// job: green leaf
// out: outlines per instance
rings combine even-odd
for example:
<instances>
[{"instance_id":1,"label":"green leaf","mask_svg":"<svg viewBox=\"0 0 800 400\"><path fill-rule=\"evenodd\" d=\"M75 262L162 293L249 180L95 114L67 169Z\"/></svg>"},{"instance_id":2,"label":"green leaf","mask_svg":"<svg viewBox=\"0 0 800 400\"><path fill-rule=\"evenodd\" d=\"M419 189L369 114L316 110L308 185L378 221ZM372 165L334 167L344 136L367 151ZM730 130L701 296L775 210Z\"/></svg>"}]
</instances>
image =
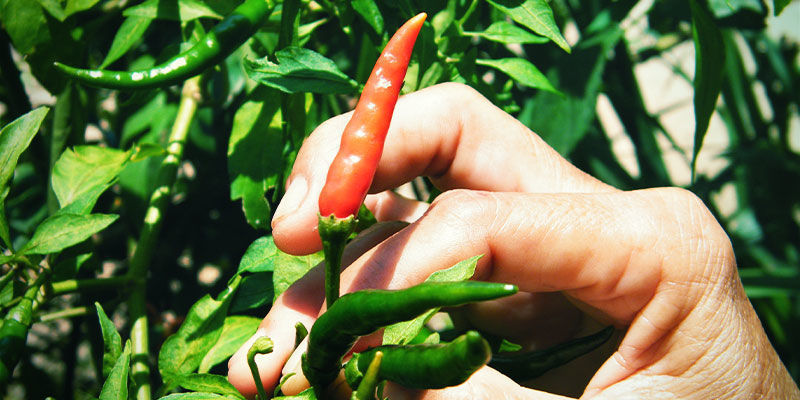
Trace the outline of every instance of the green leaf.
<instances>
[{"instance_id":1,"label":"green leaf","mask_svg":"<svg viewBox=\"0 0 800 400\"><path fill-rule=\"evenodd\" d=\"M188 390L199 392L213 393L235 398L244 399L244 398L234 386L228 381L226 377L219 375L202 373L204 374L191 374L181 377L177 382L178 385Z\"/></svg>"},{"instance_id":2,"label":"green leaf","mask_svg":"<svg viewBox=\"0 0 800 400\"><path fill-rule=\"evenodd\" d=\"M37 0L41 7L45 10L52 16L58 20L63 22L66 18L65 10L62 8L61 1L57 0Z\"/></svg>"},{"instance_id":3,"label":"green leaf","mask_svg":"<svg viewBox=\"0 0 800 400\"><path fill-rule=\"evenodd\" d=\"M111 373L116 361L122 352L122 344L120 335L116 329L114 323L110 320L100 304L101 303L95 302L95 305L101 329L104 344L103 363L102 369L103 373L103 377L108 377L110 373Z\"/></svg>"},{"instance_id":4,"label":"green leaf","mask_svg":"<svg viewBox=\"0 0 800 400\"><path fill-rule=\"evenodd\" d=\"M790 4L792 0L774 0L773 2L774 14L776 16L780 15L783 10Z\"/></svg>"},{"instance_id":5,"label":"green leaf","mask_svg":"<svg viewBox=\"0 0 800 400\"><path fill-rule=\"evenodd\" d=\"M117 359L107 379L103 385L101 392L99 396L99 400L127 400L128 396L128 377L130 369L131 347L131 343L129 339L125 345L124 350Z\"/></svg>"},{"instance_id":6,"label":"green leaf","mask_svg":"<svg viewBox=\"0 0 800 400\"><path fill-rule=\"evenodd\" d=\"M607 74L608 55L617 45L622 37L623 31L615 23L582 40L569 57L560 57L546 74L563 95L557 95L551 92L543 91L538 92L524 105L523 109L517 117L520 121L542 137L546 142L562 155L569 156L578 144L586 137L596 120L596 106L597 98L604 84L604 78Z\"/></svg>"},{"instance_id":7,"label":"green leaf","mask_svg":"<svg viewBox=\"0 0 800 400\"><path fill-rule=\"evenodd\" d=\"M230 399L230 397L217 394L213 393L193 392L187 393L174 393L160 398L159 400L226 400Z\"/></svg>"},{"instance_id":8,"label":"green leaf","mask_svg":"<svg viewBox=\"0 0 800 400\"><path fill-rule=\"evenodd\" d=\"M558 94L560 93L539 70L535 65L524 59L520 58L505 58L501 59L480 59L476 60L477 64L491 67L499 70L508 75L517 82L528 87L544 90Z\"/></svg>"},{"instance_id":9,"label":"green leaf","mask_svg":"<svg viewBox=\"0 0 800 400\"><path fill-rule=\"evenodd\" d=\"M194 0L162 1L161 0L148 0L141 4L127 9L123 12L123 16L128 17L139 17L143 18L169 20L185 22L200 18L208 17L217 19L221 19L224 17L200 1Z\"/></svg>"},{"instance_id":10,"label":"green leaf","mask_svg":"<svg viewBox=\"0 0 800 400\"><path fill-rule=\"evenodd\" d=\"M15 50L24 55L31 54L37 45L51 39L45 16L41 6L36 1L26 0L5 0L0 2L0 20L2 20L2 27L12 40Z\"/></svg>"},{"instance_id":11,"label":"green leaf","mask_svg":"<svg viewBox=\"0 0 800 400\"><path fill-rule=\"evenodd\" d=\"M297 93L306 92L330 94L341 93L353 93L357 88L357 83L341 71L333 61L316 52L308 49L291 46L276 52L277 64L265 58L245 61L245 70L250 78L262 84L282 91L286 93Z\"/></svg>"},{"instance_id":12,"label":"green leaf","mask_svg":"<svg viewBox=\"0 0 800 400\"><path fill-rule=\"evenodd\" d=\"M499 348L497 352L499 353L506 352L514 352L522 350L522 346L518 344L511 342L506 339L502 339Z\"/></svg>"},{"instance_id":13,"label":"green leaf","mask_svg":"<svg viewBox=\"0 0 800 400\"><path fill-rule=\"evenodd\" d=\"M250 94L248 100L236 111L228 146L228 171L231 184L230 190L231 200L242 199L242 207L248 223L255 229L269 229L270 207L265 195L268 190L276 185L283 166L281 159L283 150L279 92L265 87L258 87Z\"/></svg>"},{"instance_id":14,"label":"green leaf","mask_svg":"<svg viewBox=\"0 0 800 400\"><path fill-rule=\"evenodd\" d=\"M203 358L198 368L198 372L202 373L206 373L214 366L226 360L254 334L261 322L260 318L245 316L229 316L225 318L221 334L219 339Z\"/></svg>"},{"instance_id":15,"label":"green leaf","mask_svg":"<svg viewBox=\"0 0 800 400\"><path fill-rule=\"evenodd\" d=\"M9 181L13 175L20 155L26 150L39 128L49 109L45 107L40 107L18 118L7 125L0 132L0 193L6 188Z\"/></svg>"},{"instance_id":16,"label":"green leaf","mask_svg":"<svg viewBox=\"0 0 800 400\"><path fill-rule=\"evenodd\" d=\"M75 13L82 11L87 10L91 8L99 2L99 0L67 0L67 4L65 8L65 14L67 17Z\"/></svg>"},{"instance_id":17,"label":"green leaf","mask_svg":"<svg viewBox=\"0 0 800 400\"><path fill-rule=\"evenodd\" d=\"M423 328L425 324L440 308L434 308L419 316L409 321L399 322L386 327L383 336L383 344L396 344L400 345L407 344L416 337ZM447 269L436 271L427 278L424 282L449 282L464 281L470 279L474 274L478 261L483 255L478 255L462 261Z\"/></svg>"},{"instance_id":18,"label":"green leaf","mask_svg":"<svg viewBox=\"0 0 800 400\"><path fill-rule=\"evenodd\" d=\"M12 247L12 243L10 237L10 230L7 219L5 211L5 200L10 190L6 187L0 190L0 238L3 242L3 244L6 248L11 249Z\"/></svg>"},{"instance_id":19,"label":"green leaf","mask_svg":"<svg viewBox=\"0 0 800 400\"><path fill-rule=\"evenodd\" d=\"M290 396L284 396L274 397L273 400L318 400L314 392L313 388L309 388L300 393L296 395Z\"/></svg>"},{"instance_id":20,"label":"green leaf","mask_svg":"<svg viewBox=\"0 0 800 400\"><path fill-rule=\"evenodd\" d=\"M145 17L132 16L125 19L118 29L110 48L105 58L98 68L103 69L105 68L121 57L131 49L142 37L153 19Z\"/></svg>"},{"instance_id":21,"label":"green leaf","mask_svg":"<svg viewBox=\"0 0 800 400\"><path fill-rule=\"evenodd\" d=\"M515 21L527 27L537 34L547 37L557 44L560 47L569 53L571 50L569 45L564 38L555 22L552 10L546 0L487 0L497 9L508 15Z\"/></svg>"},{"instance_id":22,"label":"green leaf","mask_svg":"<svg viewBox=\"0 0 800 400\"><path fill-rule=\"evenodd\" d=\"M701 149L704 138L721 89L723 75L720 71L724 68L725 56L725 48L720 30L706 7L695 0L690 0L692 15L693 38L695 47L694 107L695 111L695 127L693 153L691 169L693 178L696 170L697 157Z\"/></svg>"},{"instance_id":23,"label":"green leaf","mask_svg":"<svg viewBox=\"0 0 800 400\"><path fill-rule=\"evenodd\" d=\"M86 240L94 234L104 229L117 219L119 215L94 214L86 215L62 213L56 213L42 222L37 228L29 242L18 252L22 254L48 254L58 252L68 247Z\"/></svg>"},{"instance_id":24,"label":"green leaf","mask_svg":"<svg viewBox=\"0 0 800 400\"><path fill-rule=\"evenodd\" d=\"M229 285L227 289L215 299L207 295L200 299L192 306L179 330L164 342L158 356L158 368L167 387L174 385L181 377L196 371L206 354L219 340L229 305L241 280L237 275Z\"/></svg>"},{"instance_id":25,"label":"green leaf","mask_svg":"<svg viewBox=\"0 0 800 400\"><path fill-rule=\"evenodd\" d=\"M362 17L367 24L371 26L378 35L382 35L384 30L384 21L380 10L374 0L351 0L351 5L356 12Z\"/></svg>"},{"instance_id":26,"label":"green leaf","mask_svg":"<svg viewBox=\"0 0 800 400\"><path fill-rule=\"evenodd\" d=\"M123 169L130 156L129 152L97 146L79 146L64 151L54 166L52 177L52 187L61 208L68 206L85 193L91 192L94 196L85 199L82 212L86 213L90 212L100 194L115 180Z\"/></svg>"},{"instance_id":27,"label":"green leaf","mask_svg":"<svg viewBox=\"0 0 800 400\"><path fill-rule=\"evenodd\" d=\"M270 272L259 272L261 273L249 274L243 277L240 287L230 307L230 312L235 313L260 307L271 304L274 295L272 281L274 275Z\"/></svg>"},{"instance_id":28,"label":"green leaf","mask_svg":"<svg viewBox=\"0 0 800 400\"><path fill-rule=\"evenodd\" d=\"M535 35L526 30L506 21L498 21L493 23L485 30L481 32L463 32L464 35L481 37L491 41L507 44L519 43L520 44L531 44L544 43L550 40L546 37Z\"/></svg>"},{"instance_id":29,"label":"green leaf","mask_svg":"<svg viewBox=\"0 0 800 400\"><path fill-rule=\"evenodd\" d=\"M309 270L323 261L324 255L320 252L304 256L293 256L277 250L276 256L273 260L275 267L273 275L274 299L284 292L291 284L305 275Z\"/></svg>"},{"instance_id":30,"label":"green leaf","mask_svg":"<svg viewBox=\"0 0 800 400\"><path fill-rule=\"evenodd\" d=\"M282 261L280 258L287 255L280 251L275 244L272 236L265 236L255 240L247 249L240 262L237 272L238 274L247 273L253 273L270 271L274 271L277 263Z\"/></svg>"},{"instance_id":31,"label":"green leaf","mask_svg":"<svg viewBox=\"0 0 800 400\"><path fill-rule=\"evenodd\" d=\"M153 143L138 143L134 148L129 161L136 162L141 161L146 159L152 157L162 156L166 154L166 150L161 146L157 144Z\"/></svg>"}]
</instances>

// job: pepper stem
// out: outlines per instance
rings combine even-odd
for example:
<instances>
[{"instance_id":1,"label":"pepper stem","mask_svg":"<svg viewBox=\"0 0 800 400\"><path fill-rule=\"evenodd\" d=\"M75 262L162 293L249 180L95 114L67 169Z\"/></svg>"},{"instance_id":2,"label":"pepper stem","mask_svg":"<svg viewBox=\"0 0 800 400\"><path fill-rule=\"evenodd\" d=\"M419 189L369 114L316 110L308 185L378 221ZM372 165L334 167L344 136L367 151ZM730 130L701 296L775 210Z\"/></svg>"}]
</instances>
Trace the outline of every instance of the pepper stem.
<instances>
[{"instance_id":1,"label":"pepper stem","mask_svg":"<svg viewBox=\"0 0 800 400\"><path fill-rule=\"evenodd\" d=\"M374 400L376 389L381 380L378 377L383 354L381 351L377 351L374 356L373 360L371 361L365 374L357 389L353 394L352 399L355 400Z\"/></svg>"},{"instance_id":2,"label":"pepper stem","mask_svg":"<svg viewBox=\"0 0 800 400\"><path fill-rule=\"evenodd\" d=\"M257 389L259 400L266 400L268 399L258 371L258 367L255 361L255 356L258 354L267 354L273 352L273 341L267 336L258 338L248 350L247 355L247 362L254 380Z\"/></svg>"},{"instance_id":3,"label":"pepper stem","mask_svg":"<svg viewBox=\"0 0 800 400\"><path fill-rule=\"evenodd\" d=\"M320 215L319 220L319 234L322 240L325 263L325 296L328 309L339 298L339 282L343 251L348 238L355 229L357 224L355 216L351 215L345 218L340 218L333 215L325 217Z\"/></svg>"}]
</instances>

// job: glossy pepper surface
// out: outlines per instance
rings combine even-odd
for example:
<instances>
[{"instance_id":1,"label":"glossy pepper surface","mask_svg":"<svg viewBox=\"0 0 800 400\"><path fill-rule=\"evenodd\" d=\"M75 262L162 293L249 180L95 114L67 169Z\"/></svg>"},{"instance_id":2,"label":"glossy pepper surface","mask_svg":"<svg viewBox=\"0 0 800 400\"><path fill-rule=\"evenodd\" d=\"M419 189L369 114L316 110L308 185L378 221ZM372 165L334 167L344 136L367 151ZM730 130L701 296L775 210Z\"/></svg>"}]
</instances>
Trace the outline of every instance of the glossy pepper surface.
<instances>
[{"instance_id":1,"label":"glossy pepper surface","mask_svg":"<svg viewBox=\"0 0 800 400\"><path fill-rule=\"evenodd\" d=\"M390 39L377 61L367 81L351 118L344 130L339 150L329 169L326 182L319 197L319 214L324 217L333 216L343 218L356 214L364 199L372 181L383 150L383 146L416 39L426 17L426 13L421 13L406 22Z\"/></svg>"},{"instance_id":2,"label":"glossy pepper surface","mask_svg":"<svg viewBox=\"0 0 800 400\"><path fill-rule=\"evenodd\" d=\"M302 364L303 372L311 384L317 389L324 390L335 378L340 370L342 358L351 348L359 337L375 332L380 328L394 323L411 319L432 308L457 306L475 302L491 300L511 295L517 292L517 287L509 284L469 281L463 282L427 282L402 290L364 290L344 295L323 314L315 322L309 335L308 349Z\"/></svg>"},{"instance_id":3,"label":"glossy pepper surface","mask_svg":"<svg viewBox=\"0 0 800 400\"><path fill-rule=\"evenodd\" d=\"M345 367L345 377L349 385L355 388L360 384L376 354L382 353L381 363L377 374L379 379L395 382L407 388L418 389L437 389L458 385L464 382L476 371L487 363L492 357L489 345L477 331L469 331L451 342L442 344L392 345L379 346L354 355Z\"/></svg>"},{"instance_id":4,"label":"glossy pepper surface","mask_svg":"<svg viewBox=\"0 0 800 400\"><path fill-rule=\"evenodd\" d=\"M197 43L188 50L153 68L134 71L118 71L79 69L56 62L55 66L70 77L88 85L113 89L135 89L161 87L172 85L200 73L207 68L221 62L253 34L269 14L274 0L246 0L227 17L219 23Z\"/></svg>"}]
</instances>

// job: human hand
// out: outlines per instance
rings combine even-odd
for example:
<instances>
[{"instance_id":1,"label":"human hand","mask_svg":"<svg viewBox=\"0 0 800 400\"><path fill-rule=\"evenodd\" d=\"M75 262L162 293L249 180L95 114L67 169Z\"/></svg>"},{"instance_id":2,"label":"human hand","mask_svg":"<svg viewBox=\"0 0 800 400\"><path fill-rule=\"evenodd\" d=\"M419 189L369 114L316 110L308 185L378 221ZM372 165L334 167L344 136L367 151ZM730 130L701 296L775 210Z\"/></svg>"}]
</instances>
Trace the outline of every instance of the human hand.
<instances>
[{"instance_id":1,"label":"human hand","mask_svg":"<svg viewBox=\"0 0 800 400\"><path fill-rule=\"evenodd\" d=\"M506 302L515 302L516 314L491 312L502 302L470 306L468 319L477 326L508 327L503 333L543 341L550 337L574 332L580 319L568 303L553 300L559 291L577 308L597 319L628 328L623 340L594 375L582 395L587 398L650 398L661 396L684 398L800 398L800 394L770 344L740 283L730 242L721 227L698 198L683 189L665 188L623 192L601 183L571 165L528 129L465 85L443 84L402 97L398 104L371 192L378 193L424 174L445 192L429 206L386 193L370 196L366 202L380 220L404 220L412 223L380 224L347 248L341 282L343 293L368 288L403 288L419 283L434 271L481 253L474 280L516 283L523 293ZM321 248L317 230L317 199L349 114L326 121L309 137L298 155L285 195L273 221L274 241L284 252L306 254ZM323 306L322 271L316 268L278 298L255 336L270 336L275 344L273 353L257 357L259 371L266 389L276 386L282 372L299 372L299 357L292 355L296 321L310 327ZM386 388L391 398L491 398L500 393L510 397L550 398L555 396L521 386L487 366L462 385L440 390L410 391L391 385ZM229 362L229 379L242 393L251 396L256 392L244 357L249 341ZM296 379L286 390L300 390L303 379ZM376 342L373 336L360 345Z\"/></svg>"}]
</instances>

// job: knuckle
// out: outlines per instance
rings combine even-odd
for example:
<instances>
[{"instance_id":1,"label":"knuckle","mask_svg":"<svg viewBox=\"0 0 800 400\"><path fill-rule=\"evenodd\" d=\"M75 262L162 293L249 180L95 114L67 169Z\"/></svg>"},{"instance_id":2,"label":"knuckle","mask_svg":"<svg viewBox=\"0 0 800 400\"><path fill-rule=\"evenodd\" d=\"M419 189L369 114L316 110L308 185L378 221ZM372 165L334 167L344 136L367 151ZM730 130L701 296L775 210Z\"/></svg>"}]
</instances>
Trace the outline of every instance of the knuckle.
<instances>
[{"instance_id":1,"label":"knuckle","mask_svg":"<svg viewBox=\"0 0 800 400\"><path fill-rule=\"evenodd\" d=\"M678 188L664 188L662 192L662 198L669 207L674 223L664 228L668 233L679 239L682 248L678 249L689 257L697 279L705 283L728 282L736 273L735 257L730 239L720 224L708 208L698 196L689 190Z\"/></svg>"}]
</instances>

